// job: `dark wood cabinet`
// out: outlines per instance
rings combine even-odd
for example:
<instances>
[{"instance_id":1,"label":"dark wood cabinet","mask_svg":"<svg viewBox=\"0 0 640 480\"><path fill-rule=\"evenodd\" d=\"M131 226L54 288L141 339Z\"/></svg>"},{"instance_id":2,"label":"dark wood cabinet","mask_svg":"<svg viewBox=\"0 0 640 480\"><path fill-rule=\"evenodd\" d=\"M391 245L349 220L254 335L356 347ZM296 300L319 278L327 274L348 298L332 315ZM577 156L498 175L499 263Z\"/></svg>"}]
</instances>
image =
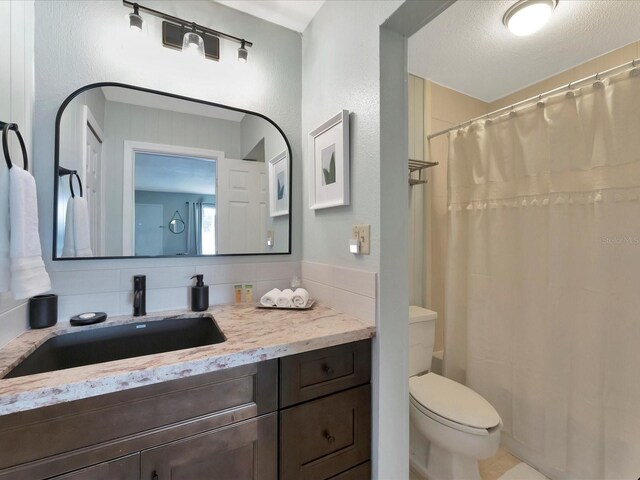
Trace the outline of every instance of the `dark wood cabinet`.
<instances>
[{"instance_id":1,"label":"dark wood cabinet","mask_svg":"<svg viewBox=\"0 0 640 480\"><path fill-rule=\"evenodd\" d=\"M277 413L267 415L174 442L141 452L141 480L192 480L201 479L234 480L242 479L251 480L277 480Z\"/></svg>"},{"instance_id":2,"label":"dark wood cabinet","mask_svg":"<svg viewBox=\"0 0 640 480\"><path fill-rule=\"evenodd\" d=\"M371 364L371 340L362 341L345 344L286 357L280 358L280 389L279 404L281 408L286 407L345 389L364 384L370 382Z\"/></svg>"},{"instance_id":3,"label":"dark wood cabinet","mask_svg":"<svg viewBox=\"0 0 640 480\"><path fill-rule=\"evenodd\" d=\"M283 480L305 479L312 480L323 480L332 478L357 479L370 478L370 467L356 467L369 461L371 454L371 430L370 341L366 340L282 358L280 362L280 397L279 478Z\"/></svg>"},{"instance_id":4,"label":"dark wood cabinet","mask_svg":"<svg viewBox=\"0 0 640 480\"><path fill-rule=\"evenodd\" d=\"M140 458L140 454L134 454L125 457L102 463L60 476L57 476L50 480L139 480Z\"/></svg>"},{"instance_id":5,"label":"dark wood cabinet","mask_svg":"<svg viewBox=\"0 0 640 480\"><path fill-rule=\"evenodd\" d=\"M319 479L362 480L370 478L371 428L370 341L366 340L296 355L218 371L8 415L0 416L0 480L260 480Z\"/></svg>"}]
</instances>

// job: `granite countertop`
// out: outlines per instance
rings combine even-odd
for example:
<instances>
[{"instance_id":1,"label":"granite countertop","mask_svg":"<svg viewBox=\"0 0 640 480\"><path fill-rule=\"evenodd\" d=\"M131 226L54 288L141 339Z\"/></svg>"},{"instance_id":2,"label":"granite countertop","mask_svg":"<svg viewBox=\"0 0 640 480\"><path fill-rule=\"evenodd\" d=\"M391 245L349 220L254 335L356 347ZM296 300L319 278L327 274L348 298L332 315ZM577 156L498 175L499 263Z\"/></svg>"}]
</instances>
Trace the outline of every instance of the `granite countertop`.
<instances>
[{"instance_id":1,"label":"granite countertop","mask_svg":"<svg viewBox=\"0 0 640 480\"><path fill-rule=\"evenodd\" d=\"M370 338L375 335L375 327L367 323L324 306L316 304L311 310L291 310L261 309L245 305L227 305L211 307L207 312L176 311L151 313L144 317L121 316L109 318L106 322L92 326L78 327L62 324L46 329L27 331L0 349L0 415L8 414L186 377L222 369ZM209 315L214 318L227 340L223 343L102 363L8 379L1 378L46 340L56 335L128 323L157 321L170 316L195 316Z\"/></svg>"}]
</instances>

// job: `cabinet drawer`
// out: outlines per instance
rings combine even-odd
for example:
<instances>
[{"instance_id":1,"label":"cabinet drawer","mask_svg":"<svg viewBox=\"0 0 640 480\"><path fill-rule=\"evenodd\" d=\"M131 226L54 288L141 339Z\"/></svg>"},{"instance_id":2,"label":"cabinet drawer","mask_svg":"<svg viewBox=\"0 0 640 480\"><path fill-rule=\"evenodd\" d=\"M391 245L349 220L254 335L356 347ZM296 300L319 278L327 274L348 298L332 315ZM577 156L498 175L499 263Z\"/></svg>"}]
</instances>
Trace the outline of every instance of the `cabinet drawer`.
<instances>
[{"instance_id":1,"label":"cabinet drawer","mask_svg":"<svg viewBox=\"0 0 640 480\"><path fill-rule=\"evenodd\" d=\"M371 365L371 343L369 339L361 341L308 352L280 359L280 408L285 407L333 393L369 382Z\"/></svg>"},{"instance_id":2,"label":"cabinet drawer","mask_svg":"<svg viewBox=\"0 0 640 480\"><path fill-rule=\"evenodd\" d=\"M247 480L277 480L277 413L264 416L198 435L141 452L141 480L193 480L197 479L224 480L240 479Z\"/></svg>"},{"instance_id":3,"label":"cabinet drawer","mask_svg":"<svg viewBox=\"0 0 640 480\"><path fill-rule=\"evenodd\" d=\"M370 460L364 463L347 471L333 477L329 480L371 480L371 465Z\"/></svg>"},{"instance_id":4,"label":"cabinet drawer","mask_svg":"<svg viewBox=\"0 0 640 480\"><path fill-rule=\"evenodd\" d=\"M139 480L140 458L140 454L135 454L126 457L106 462L60 476L55 477L49 480Z\"/></svg>"},{"instance_id":5,"label":"cabinet drawer","mask_svg":"<svg viewBox=\"0 0 640 480\"><path fill-rule=\"evenodd\" d=\"M370 459L371 388L368 384L281 411L280 416L280 480L304 478L310 480L329 478Z\"/></svg>"}]
</instances>

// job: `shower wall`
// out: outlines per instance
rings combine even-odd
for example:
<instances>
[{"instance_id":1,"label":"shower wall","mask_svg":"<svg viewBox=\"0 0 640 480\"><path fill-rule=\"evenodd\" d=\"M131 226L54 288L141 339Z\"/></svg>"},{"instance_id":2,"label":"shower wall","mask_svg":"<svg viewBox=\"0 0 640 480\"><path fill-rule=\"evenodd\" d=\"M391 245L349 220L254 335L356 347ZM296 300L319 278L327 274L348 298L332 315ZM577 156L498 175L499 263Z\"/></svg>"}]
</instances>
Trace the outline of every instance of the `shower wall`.
<instances>
[{"instance_id":1,"label":"shower wall","mask_svg":"<svg viewBox=\"0 0 640 480\"><path fill-rule=\"evenodd\" d=\"M424 122L425 140L427 134L439 131L459 124L470 119L501 108L567 84L571 82L617 66L640 57L640 40L615 50L492 102L485 102L424 79L423 105L417 105L419 96L410 97L410 102L414 101L413 110L417 111L421 106L424 113ZM428 142L424 141L424 159L440 162L440 166L427 170L428 185L413 188L424 189L424 223L425 227L423 268L425 272L422 287L424 291L424 306L437 312L435 351L442 350L444 346L444 326L446 315L444 297L445 269L447 250L447 171L448 139L445 134ZM413 293L416 280L419 276L414 274L411 280ZM411 206L410 217L414 216L416 209ZM412 244L412 249L420 247ZM418 237L414 235L414 243Z\"/></svg>"},{"instance_id":2,"label":"shower wall","mask_svg":"<svg viewBox=\"0 0 640 480\"><path fill-rule=\"evenodd\" d=\"M432 141L431 152L426 141L426 133L444 129L458 124L463 121L487 112L488 104L440 85L410 74L408 78L409 108L409 159L439 161L440 165L426 171L427 184L411 186L409 192L409 284L410 288L409 297L410 304L426 307L439 313L436 328L435 351L442 350L444 345L444 273L446 254L446 214L447 142L445 136Z\"/></svg>"}]
</instances>

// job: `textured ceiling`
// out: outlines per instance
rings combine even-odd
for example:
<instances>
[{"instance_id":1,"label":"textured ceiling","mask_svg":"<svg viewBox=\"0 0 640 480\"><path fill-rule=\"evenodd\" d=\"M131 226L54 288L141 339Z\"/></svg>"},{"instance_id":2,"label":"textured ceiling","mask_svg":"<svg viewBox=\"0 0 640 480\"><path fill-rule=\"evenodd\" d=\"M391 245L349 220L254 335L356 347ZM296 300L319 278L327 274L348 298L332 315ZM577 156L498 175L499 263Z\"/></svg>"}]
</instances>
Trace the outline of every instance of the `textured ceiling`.
<instances>
[{"instance_id":1,"label":"textured ceiling","mask_svg":"<svg viewBox=\"0 0 640 480\"><path fill-rule=\"evenodd\" d=\"M241 11L298 32L303 32L306 27L325 1L323 0L215 0L216 2Z\"/></svg>"},{"instance_id":2,"label":"textured ceiling","mask_svg":"<svg viewBox=\"0 0 640 480\"><path fill-rule=\"evenodd\" d=\"M615 49L640 39L640 0L560 0L550 20L543 29L528 37L515 37L502 23L502 16L515 0L459 0L409 39L408 54L409 72L487 102L495 100Z\"/></svg>"}]
</instances>

